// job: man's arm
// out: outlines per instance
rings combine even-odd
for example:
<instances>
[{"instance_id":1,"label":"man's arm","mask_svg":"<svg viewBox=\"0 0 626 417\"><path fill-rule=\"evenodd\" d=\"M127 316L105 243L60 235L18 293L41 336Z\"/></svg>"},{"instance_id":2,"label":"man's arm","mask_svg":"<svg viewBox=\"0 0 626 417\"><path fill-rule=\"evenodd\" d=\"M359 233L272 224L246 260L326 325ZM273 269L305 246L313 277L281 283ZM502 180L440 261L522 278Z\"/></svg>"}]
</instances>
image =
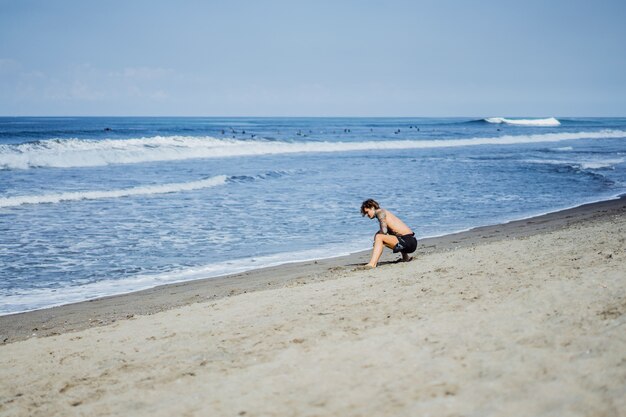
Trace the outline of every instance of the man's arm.
<instances>
[{"instance_id":1,"label":"man's arm","mask_svg":"<svg viewBox=\"0 0 626 417\"><path fill-rule=\"evenodd\" d=\"M385 210L381 209L376 212L376 216L378 220L380 225L380 229L379 233L386 234L388 233L388 229L386 221L386 214Z\"/></svg>"}]
</instances>

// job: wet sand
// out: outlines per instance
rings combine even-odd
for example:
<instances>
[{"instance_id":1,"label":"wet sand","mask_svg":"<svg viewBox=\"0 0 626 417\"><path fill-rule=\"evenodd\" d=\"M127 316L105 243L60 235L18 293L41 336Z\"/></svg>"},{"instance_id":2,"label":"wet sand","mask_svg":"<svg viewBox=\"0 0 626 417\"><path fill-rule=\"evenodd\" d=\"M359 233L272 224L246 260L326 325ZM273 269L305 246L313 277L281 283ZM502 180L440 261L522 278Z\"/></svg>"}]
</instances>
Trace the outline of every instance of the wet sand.
<instances>
[{"instance_id":1,"label":"wet sand","mask_svg":"<svg viewBox=\"0 0 626 417\"><path fill-rule=\"evenodd\" d=\"M367 252L342 258L270 268L225 278L204 280L2 318L0 324L6 343L0 347L0 414L13 416L96 415L169 416L173 415L292 416L523 416L624 416L626 408L626 199L597 203L534 218L421 241L415 262L397 263L388 255L380 269L354 272L354 266L367 260Z\"/></svg>"}]
</instances>

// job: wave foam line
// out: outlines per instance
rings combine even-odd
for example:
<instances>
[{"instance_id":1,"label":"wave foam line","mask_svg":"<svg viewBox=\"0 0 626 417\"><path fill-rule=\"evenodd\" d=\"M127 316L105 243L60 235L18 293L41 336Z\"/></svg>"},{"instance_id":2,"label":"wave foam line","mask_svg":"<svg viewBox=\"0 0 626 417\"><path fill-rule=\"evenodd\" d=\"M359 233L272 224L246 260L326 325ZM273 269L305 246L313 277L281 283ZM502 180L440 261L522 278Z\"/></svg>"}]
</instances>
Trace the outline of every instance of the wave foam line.
<instances>
[{"instance_id":1,"label":"wave foam line","mask_svg":"<svg viewBox=\"0 0 626 417\"><path fill-rule=\"evenodd\" d=\"M45 141L15 145L0 145L0 169L27 169L33 167L49 167L64 168L179 160L298 153L323 153L376 150L391 150L454 147L485 145L502 145L549 142L584 139L602 139L626 137L626 131L605 130L596 132L557 133L460 139L414 140L347 142L299 142L249 141L230 139L218 139L211 137L184 137L178 136L117 140L105 140L99 141L74 139Z\"/></svg>"},{"instance_id":2,"label":"wave foam line","mask_svg":"<svg viewBox=\"0 0 626 417\"><path fill-rule=\"evenodd\" d=\"M174 183L114 190L100 191L76 192L69 192L56 194L40 195L20 196L4 198L0 198L0 207L13 207L27 204L58 203L64 201L70 201L91 200L126 197L141 195L152 195L194 190L213 187L223 185L228 178L224 175L220 175L202 180L183 183Z\"/></svg>"},{"instance_id":3,"label":"wave foam line","mask_svg":"<svg viewBox=\"0 0 626 417\"><path fill-rule=\"evenodd\" d=\"M354 241L349 245L329 246L293 252L224 261L212 264L171 271L153 275L139 275L118 279L112 279L80 285L71 285L61 288L20 289L7 291L0 291L0 316L47 308L104 297L134 292L162 285L217 277L286 264L345 256L366 249L368 245L368 239Z\"/></svg>"},{"instance_id":4,"label":"wave foam line","mask_svg":"<svg viewBox=\"0 0 626 417\"><path fill-rule=\"evenodd\" d=\"M559 120L553 117L548 118L536 119L509 119L500 117L484 118L483 120L488 123L501 124L507 124L521 126L535 126L542 127L560 126L561 124Z\"/></svg>"},{"instance_id":5,"label":"wave foam line","mask_svg":"<svg viewBox=\"0 0 626 417\"><path fill-rule=\"evenodd\" d=\"M547 165L568 166L576 169L585 170L615 169L615 165L617 165L625 162L625 159L621 158L622 159L612 159L592 161L555 160L553 159L533 159L523 160L522 162L533 164Z\"/></svg>"}]
</instances>

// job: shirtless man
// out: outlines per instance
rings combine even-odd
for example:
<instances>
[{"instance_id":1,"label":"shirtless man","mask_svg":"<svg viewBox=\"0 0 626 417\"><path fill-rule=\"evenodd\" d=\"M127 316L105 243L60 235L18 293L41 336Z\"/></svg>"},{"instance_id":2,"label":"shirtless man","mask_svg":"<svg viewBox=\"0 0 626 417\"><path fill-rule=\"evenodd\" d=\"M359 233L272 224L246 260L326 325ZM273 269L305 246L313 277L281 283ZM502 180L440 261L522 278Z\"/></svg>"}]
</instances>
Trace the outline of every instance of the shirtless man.
<instances>
[{"instance_id":1,"label":"shirtless man","mask_svg":"<svg viewBox=\"0 0 626 417\"><path fill-rule=\"evenodd\" d=\"M401 252L403 261L407 262L413 259L408 255L417 249L417 242L413 232L410 228L390 211L381 208L375 200L369 199L362 203L361 208L361 213L363 216L367 215L370 219L377 218L379 222L380 228L374 238L374 245L371 258L368 264L361 266L361 269L370 269L376 267L383 250L383 245L393 250L394 253Z\"/></svg>"}]
</instances>

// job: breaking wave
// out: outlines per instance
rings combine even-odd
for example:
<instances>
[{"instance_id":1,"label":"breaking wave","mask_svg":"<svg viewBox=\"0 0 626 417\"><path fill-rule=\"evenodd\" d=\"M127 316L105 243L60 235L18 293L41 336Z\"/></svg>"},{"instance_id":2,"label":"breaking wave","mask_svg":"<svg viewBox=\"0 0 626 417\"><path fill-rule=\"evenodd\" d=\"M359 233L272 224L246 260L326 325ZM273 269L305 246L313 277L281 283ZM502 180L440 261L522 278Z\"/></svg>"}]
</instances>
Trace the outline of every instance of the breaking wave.
<instances>
[{"instance_id":1,"label":"breaking wave","mask_svg":"<svg viewBox=\"0 0 626 417\"><path fill-rule=\"evenodd\" d=\"M611 170L615 169L615 166L619 164L624 163L625 159L592 160L582 160L578 161L566 160L536 159L529 159L522 161L531 164L549 165L562 166L580 170Z\"/></svg>"},{"instance_id":2,"label":"breaking wave","mask_svg":"<svg viewBox=\"0 0 626 417\"><path fill-rule=\"evenodd\" d=\"M548 118L534 119L511 119L499 117L484 118L483 120L488 123L499 124L506 124L520 126L550 127L556 126L560 126L561 124L559 120L553 117Z\"/></svg>"},{"instance_id":3,"label":"breaking wave","mask_svg":"<svg viewBox=\"0 0 626 417\"><path fill-rule=\"evenodd\" d=\"M219 139L211 137L195 137L177 136L142 138L123 140L102 140L58 139L17 144L8 144L0 145L0 169L26 169L38 167L48 167L61 168L103 166L113 164L128 164L148 162L263 155L299 153L320 153L361 151L456 147L486 145L503 145L548 142L583 139L602 139L626 137L626 131L614 130L605 130L595 132L557 133L460 139L408 140L386 141L338 142L291 142L260 140Z\"/></svg>"},{"instance_id":4,"label":"breaking wave","mask_svg":"<svg viewBox=\"0 0 626 417\"><path fill-rule=\"evenodd\" d=\"M68 192L55 194L37 195L20 196L0 198L0 207L13 207L28 204L57 203L67 201L94 200L126 197L142 195L147 195L162 194L195 190L213 187L225 184L227 180L227 176L223 175L219 175L202 180L182 183L175 183L137 187L113 190L97 191Z\"/></svg>"}]
</instances>

